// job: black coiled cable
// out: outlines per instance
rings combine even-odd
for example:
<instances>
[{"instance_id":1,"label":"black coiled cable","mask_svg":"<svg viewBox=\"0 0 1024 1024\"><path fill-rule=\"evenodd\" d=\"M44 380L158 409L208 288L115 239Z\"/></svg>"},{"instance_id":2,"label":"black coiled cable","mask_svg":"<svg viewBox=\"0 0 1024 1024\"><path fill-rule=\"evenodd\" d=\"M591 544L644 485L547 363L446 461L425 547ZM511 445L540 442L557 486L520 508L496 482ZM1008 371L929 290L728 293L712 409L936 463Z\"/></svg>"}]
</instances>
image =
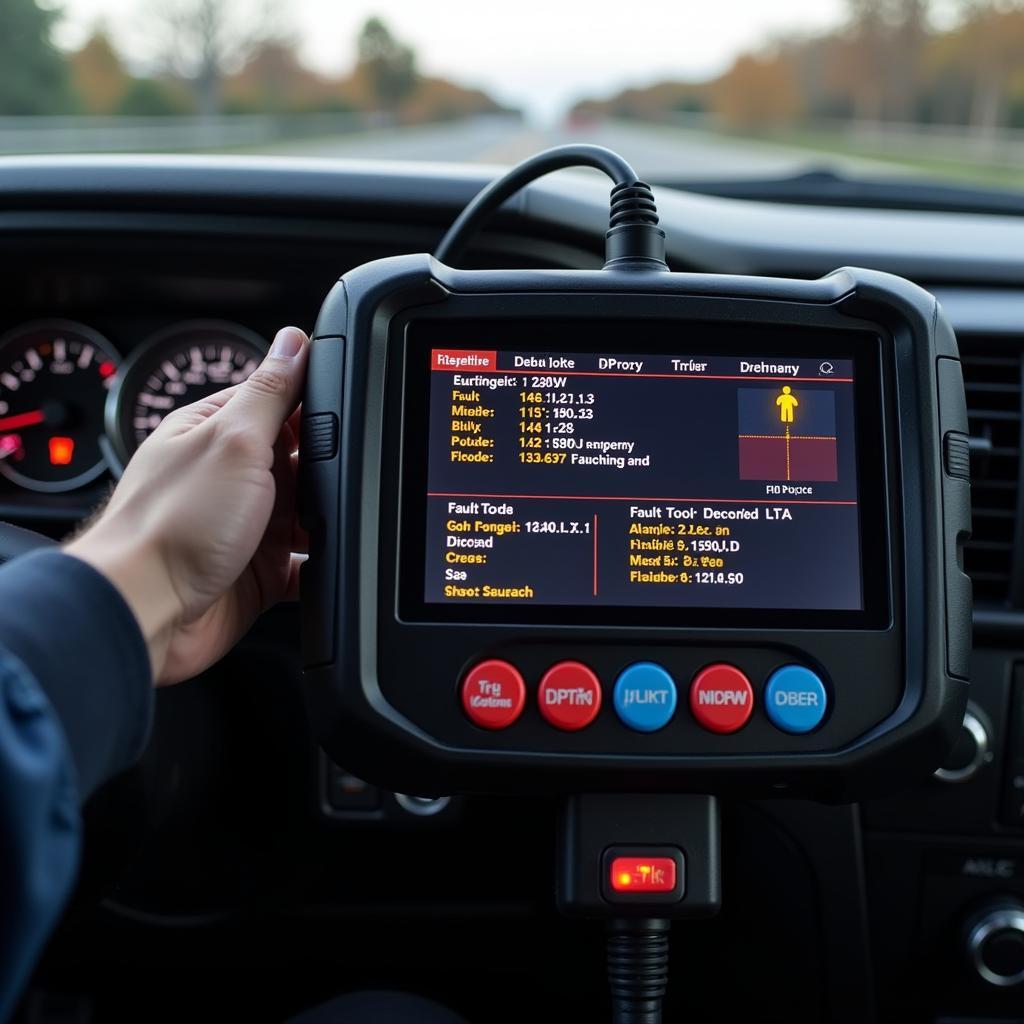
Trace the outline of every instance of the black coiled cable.
<instances>
[{"instance_id":1,"label":"black coiled cable","mask_svg":"<svg viewBox=\"0 0 1024 1024\"><path fill-rule=\"evenodd\" d=\"M662 1017L662 1005L668 981L670 923L667 919L617 919L609 922L607 941L607 970L612 1000L612 1024L660 1024Z\"/></svg>"},{"instance_id":2,"label":"black coiled cable","mask_svg":"<svg viewBox=\"0 0 1024 1024\"><path fill-rule=\"evenodd\" d=\"M556 170L586 165L601 170L613 181L609 226L606 236L606 269L668 270L665 260L665 233L658 225L658 214L651 187L638 179L633 167L616 153L603 147L586 144L574 144L552 148L529 158L481 190L465 208L446 233L435 251L435 258L452 266L460 259L469 240L501 204L532 181Z\"/></svg>"},{"instance_id":3,"label":"black coiled cable","mask_svg":"<svg viewBox=\"0 0 1024 1024\"><path fill-rule=\"evenodd\" d=\"M646 182L636 181L630 184L626 183L618 184L612 189L609 222L610 228L636 223L645 223L657 226L659 218L651 187Z\"/></svg>"}]
</instances>

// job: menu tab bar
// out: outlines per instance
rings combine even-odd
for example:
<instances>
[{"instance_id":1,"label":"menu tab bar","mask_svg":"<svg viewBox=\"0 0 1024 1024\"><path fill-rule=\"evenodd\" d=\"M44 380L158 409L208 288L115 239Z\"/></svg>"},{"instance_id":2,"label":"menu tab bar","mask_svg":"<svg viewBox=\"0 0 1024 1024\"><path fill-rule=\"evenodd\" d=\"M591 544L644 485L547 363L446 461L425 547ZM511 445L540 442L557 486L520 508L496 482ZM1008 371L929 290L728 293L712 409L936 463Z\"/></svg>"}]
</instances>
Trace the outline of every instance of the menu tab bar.
<instances>
[{"instance_id":1,"label":"menu tab bar","mask_svg":"<svg viewBox=\"0 0 1024 1024\"><path fill-rule=\"evenodd\" d=\"M803 359L768 360L735 356L646 355L582 353L497 352L492 350L465 350L433 349L431 355L431 369L438 372L460 371L482 373L557 373L568 376L611 376L705 378L711 379L826 380L849 382L853 376L853 361L849 359L816 357Z\"/></svg>"}]
</instances>

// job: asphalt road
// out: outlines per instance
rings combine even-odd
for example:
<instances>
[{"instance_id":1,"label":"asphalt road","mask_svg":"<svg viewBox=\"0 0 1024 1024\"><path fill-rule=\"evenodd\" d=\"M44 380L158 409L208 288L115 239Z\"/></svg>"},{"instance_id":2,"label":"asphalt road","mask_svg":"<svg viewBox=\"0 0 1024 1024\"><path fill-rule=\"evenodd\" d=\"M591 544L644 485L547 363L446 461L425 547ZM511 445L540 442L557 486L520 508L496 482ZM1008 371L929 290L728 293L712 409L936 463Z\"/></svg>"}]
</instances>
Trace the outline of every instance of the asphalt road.
<instances>
[{"instance_id":1,"label":"asphalt road","mask_svg":"<svg viewBox=\"0 0 1024 1024\"><path fill-rule=\"evenodd\" d=\"M706 132L658 125L599 123L585 129L534 130L513 119L485 117L452 123L363 132L351 135L278 144L266 149L274 153L342 158L462 162L508 165L549 146L570 142L593 142L613 148L632 162L641 175L656 181L727 177L773 178L789 176L811 168L827 167L852 174L893 173L897 165L797 149L765 142L727 138Z\"/></svg>"}]
</instances>

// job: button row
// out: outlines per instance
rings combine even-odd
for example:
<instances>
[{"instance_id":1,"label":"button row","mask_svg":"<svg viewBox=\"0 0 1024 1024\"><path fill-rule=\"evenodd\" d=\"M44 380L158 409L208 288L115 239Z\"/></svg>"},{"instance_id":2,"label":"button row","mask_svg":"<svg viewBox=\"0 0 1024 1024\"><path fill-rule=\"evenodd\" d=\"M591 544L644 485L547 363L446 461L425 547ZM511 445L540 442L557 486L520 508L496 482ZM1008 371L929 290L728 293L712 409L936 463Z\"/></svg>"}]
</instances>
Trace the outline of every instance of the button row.
<instances>
[{"instance_id":1,"label":"button row","mask_svg":"<svg viewBox=\"0 0 1024 1024\"><path fill-rule=\"evenodd\" d=\"M738 668L725 662L704 667L692 681L689 694L690 710L699 724L710 732L728 735L741 729L753 715L755 692L747 676ZM676 682L667 670L654 662L638 662L624 669L617 678L611 699L618 718L636 732L651 733L663 728L676 714L678 699ZM476 664L463 679L461 698L464 711L475 725L496 731L510 726L520 717L526 705L526 687L521 673L507 661L492 659ZM587 666L577 661L563 661L551 667L542 677L537 694L539 712L549 724L564 731L579 731L592 723L602 707L602 687L596 674ZM816 729L827 712L827 694L820 676L802 665L786 665L771 673L763 697L768 718L779 730L792 734L804 734Z\"/></svg>"}]
</instances>

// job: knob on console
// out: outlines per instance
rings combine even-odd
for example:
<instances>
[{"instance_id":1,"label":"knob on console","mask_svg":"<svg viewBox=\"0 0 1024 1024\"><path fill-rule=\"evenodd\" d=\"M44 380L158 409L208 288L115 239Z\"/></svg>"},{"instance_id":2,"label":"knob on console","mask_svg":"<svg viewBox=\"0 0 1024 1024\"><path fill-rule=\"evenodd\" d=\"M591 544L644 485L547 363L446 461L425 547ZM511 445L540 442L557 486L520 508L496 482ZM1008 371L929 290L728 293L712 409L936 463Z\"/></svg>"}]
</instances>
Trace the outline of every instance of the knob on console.
<instances>
[{"instance_id":1,"label":"knob on console","mask_svg":"<svg viewBox=\"0 0 1024 1024\"><path fill-rule=\"evenodd\" d=\"M972 704L968 706L958 738L952 750L943 763L934 773L935 778L947 783L964 782L973 777L979 770L992 759L988 729L983 713Z\"/></svg>"},{"instance_id":2,"label":"knob on console","mask_svg":"<svg viewBox=\"0 0 1024 1024\"><path fill-rule=\"evenodd\" d=\"M983 911L969 922L967 933L967 951L970 965L982 980L994 986L1005 988L1024 984L1024 904L1008 899Z\"/></svg>"}]
</instances>

